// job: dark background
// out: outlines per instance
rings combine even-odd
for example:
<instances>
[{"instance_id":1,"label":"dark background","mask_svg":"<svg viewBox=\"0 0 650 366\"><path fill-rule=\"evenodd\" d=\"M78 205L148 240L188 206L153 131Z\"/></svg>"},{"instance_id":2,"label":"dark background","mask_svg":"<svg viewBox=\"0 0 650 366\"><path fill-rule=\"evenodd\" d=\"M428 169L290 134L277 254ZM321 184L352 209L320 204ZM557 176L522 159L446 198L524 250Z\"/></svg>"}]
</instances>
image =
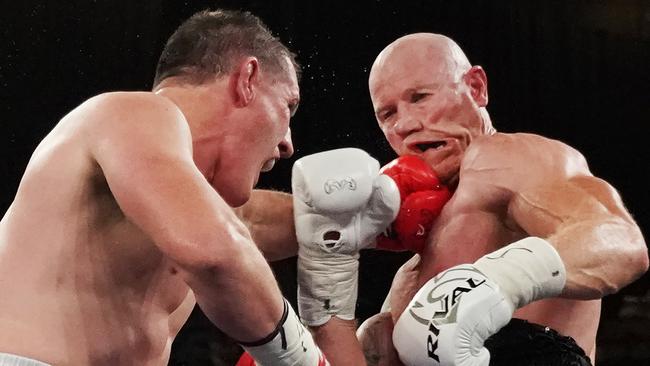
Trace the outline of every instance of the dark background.
<instances>
[{"instance_id":1,"label":"dark background","mask_svg":"<svg viewBox=\"0 0 650 366\"><path fill-rule=\"evenodd\" d=\"M645 234L650 223L647 168L650 101L650 0L595 1L368 1L178 1L78 0L64 2L6 2L0 14L0 207L4 212L12 200L23 171L33 149L62 116L89 97L105 91L150 89L157 58L167 38L181 21L200 9L220 7L249 10L262 18L296 53L305 70L301 84L302 103L292 125L296 156L261 178L260 186L288 191L291 163L298 157L325 149L348 146L362 147L384 163L394 158L375 123L367 89L368 70L379 50L403 34L422 31L443 33L458 41L472 63L482 65L489 76L490 112L496 128L503 132L531 132L562 140L582 151L595 174L611 182L620 192ZM599 365L650 364L650 298L646 293L649 280L646 276L621 292L605 299L599 338ZM232 365L217 350L230 349L213 341L222 338L196 311L175 344L170 364L207 365ZM406 256L363 253L358 314L362 319L377 311L389 285L392 273ZM273 265L288 298L295 300L293 260Z\"/></svg>"}]
</instances>

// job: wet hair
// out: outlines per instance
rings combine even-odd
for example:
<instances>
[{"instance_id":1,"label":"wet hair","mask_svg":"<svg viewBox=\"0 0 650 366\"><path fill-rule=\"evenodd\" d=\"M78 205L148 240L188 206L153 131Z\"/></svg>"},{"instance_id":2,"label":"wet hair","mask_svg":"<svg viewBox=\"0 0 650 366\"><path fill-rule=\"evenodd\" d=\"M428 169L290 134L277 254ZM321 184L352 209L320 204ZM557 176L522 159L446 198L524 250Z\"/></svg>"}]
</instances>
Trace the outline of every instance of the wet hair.
<instances>
[{"instance_id":1,"label":"wet hair","mask_svg":"<svg viewBox=\"0 0 650 366\"><path fill-rule=\"evenodd\" d=\"M154 88L163 80L170 77L181 77L183 82L199 85L209 80L228 74L243 57L253 56L257 58L261 68L268 71L274 76L284 77L289 71L285 57L290 60L296 71L296 76L300 77L300 68L293 53L277 38L259 18L249 12L243 11L221 10L211 11L205 10L195 14L180 25L168 40L159 59L153 84Z\"/></svg>"},{"instance_id":2,"label":"wet hair","mask_svg":"<svg viewBox=\"0 0 650 366\"><path fill-rule=\"evenodd\" d=\"M563 336L551 329L519 319L512 319L508 325L486 340L485 346L490 352L490 366L508 366L512 365L529 366L592 366L590 359L571 337Z\"/></svg>"}]
</instances>

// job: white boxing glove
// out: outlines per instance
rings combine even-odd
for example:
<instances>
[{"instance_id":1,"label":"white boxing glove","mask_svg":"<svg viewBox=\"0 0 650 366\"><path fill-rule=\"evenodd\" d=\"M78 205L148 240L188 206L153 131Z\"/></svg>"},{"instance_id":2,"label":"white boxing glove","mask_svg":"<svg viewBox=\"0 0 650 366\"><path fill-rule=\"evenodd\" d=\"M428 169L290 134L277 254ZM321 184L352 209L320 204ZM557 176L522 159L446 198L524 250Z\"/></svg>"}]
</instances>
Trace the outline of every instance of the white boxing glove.
<instances>
[{"instance_id":1,"label":"white boxing glove","mask_svg":"<svg viewBox=\"0 0 650 366\"><path fill-rule=\"evenodd\" d=\"M297 239L299 244L298 259L298 303L300 316L306 324L313 326L323 325L333 315L347 320L354 319L357 294L358 266L358 251L372 244L377 236L387 228L397 215L400 204L399 190L393 180L387 176L379 174L379 163L362 150L353 148L345 148L318 153L301 158L293 165L292 180L294 215Z\"/></svg>"},{"instance_id":2,"label":"white boxing glove","mask_svg":"<svg viewBox=\"0 0 650 366\"><path fill-rule=\"evenodd\" d=\"M426 283L416 294L398 320L393 331L393 342L401 361L407 366L434 365L489 366L490 353L483 345L485 340L495 333L509 322L515 309L537 300L557 296L562 292L566 279L566 272L562 261L555 249L545 240L534 237L528 237L482 257L472 265L466 264L453 267L441 273Z\"/></svg>"},{"instance_id":3,"label":"white boxing glove","mask_svg":"<svg viewBox=\"0 0 650 366\"><path fill-rule=\"evenodd\" d=\"M264 366L268 365L281 366L329 366L330 364L315 343L311 334L307 329L300 321L294 311L285 299L283 316L275 331L262 340L248 343L240 342L242 346L255 360L256 366Z\"/></svg>"}]
</instances>

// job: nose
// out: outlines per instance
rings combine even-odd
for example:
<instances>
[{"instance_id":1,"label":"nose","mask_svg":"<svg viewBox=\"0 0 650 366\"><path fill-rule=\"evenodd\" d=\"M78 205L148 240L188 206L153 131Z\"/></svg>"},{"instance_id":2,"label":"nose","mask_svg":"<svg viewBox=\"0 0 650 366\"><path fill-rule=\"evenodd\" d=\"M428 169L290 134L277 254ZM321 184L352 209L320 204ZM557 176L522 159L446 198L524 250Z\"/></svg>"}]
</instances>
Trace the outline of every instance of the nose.
<instances>
[{"instance_id":1,"label":"nose","mask_svg":"<svg viewBox=\"0 0 650 366\"><path fill-rule=\"evenodd\" d=\"M288 158L292 156L294 152L294 150L291 137L291 131L289 127L284 137L280 142L278 145L279 150L281 159L282 158Z\"/></svg>"},{"instance_id":2,"label":"nose","mask_svg":"<svg viewBox=\"0 0 650 366\"><path fill-rule=\"evenodd\" d=\"M407 114L408 115L401 116L396 122L394 126L394 132L398 135L403 138L416 131L422 128L422 125L419 119L415 118L411 115Z\"/></svg>"}]
</instances>

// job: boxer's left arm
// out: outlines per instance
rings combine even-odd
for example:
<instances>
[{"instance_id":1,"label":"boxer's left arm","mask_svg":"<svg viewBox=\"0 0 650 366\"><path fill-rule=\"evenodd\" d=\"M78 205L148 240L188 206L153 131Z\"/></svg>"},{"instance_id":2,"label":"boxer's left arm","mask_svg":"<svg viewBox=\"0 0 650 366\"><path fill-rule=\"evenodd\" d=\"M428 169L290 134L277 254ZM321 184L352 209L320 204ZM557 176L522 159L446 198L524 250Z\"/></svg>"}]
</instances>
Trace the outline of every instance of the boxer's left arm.
<instances>
[{"instance_id":1,"label":"boxer's left arm","mask_svg":"<svg viewBox=\"0 0 650 366\"><path fill-rule=\"evenodd\" d=\"M617 191L605 181L589 174L588 170L584 170L571 176L539 177L537 183L515 194L508 207L508 216L529 235L545 238L557 251L565 265L567 280L561 296L578 299L597 299L616 292L642 275L648 269L648 257L646 244L639 228L625 208Z\"/></svg>"},{"instance_id":2,"label":"boxer's left arm","mask_svg":"<svg viewBox=\"0 0 650 366\"><path fill-rule=\"evenodd\" d=\"M561 296L576 299L597 299L616 292L643 274L648 269L648 257L646 244L639 228L625 208L620 196L614 188L605 181L593 176L583 155L576 150L560 142L532 135L516 138L492 138L494 143L475 143L466 164L474 173L462 184L490 184L501 187L510 195L504 220L513 230L526 232L529 236L543 238L556 250L566 270L566 282L562 288ZM502 172L497 174L490 173L498 168Z\"/></svg>"},{"instance_id":3,"label":"boxer's left arm","mask_svg":"<svg viewBox=\"0 0 650 366\"><path fill-rule=\"evenodd\" d=\"M254 241L267 260L271 262L288 258L297 255L298 245L295 232L292 196L287 193L276 191L255 189L248 202L234 210L237 215L248 228Z\"/></svg>"},{"instance_id":4,"label":"boxer's left arm","mask_svg":"<svg viewBox=\"0 0 650 366\"><path fill-rule=\"evenodd\" d=\"M596 299L617 291L644 273L648 267L647 249L640 230L624 207L618 194L608 183L591 175L583 156L562 143L530 139L522 144L512 143L517 138L506 138L498 143L483 144L474 142L473 151L466 154L465 163L466 174L460 184L472 186L490 184L507 198L507 213L502 219L514 232L523 231L529 236L482 257L473 264L455 266L437 275L421 288L396 323L393 340L402 360L407 364L437 360L433 364L455 361L460 365L488 365L490 356L482 343L508 322L514 310L537 300L558 296L580 299ZM451 306L440 312L441 300Z\"/></svg>"}]
</instances>

